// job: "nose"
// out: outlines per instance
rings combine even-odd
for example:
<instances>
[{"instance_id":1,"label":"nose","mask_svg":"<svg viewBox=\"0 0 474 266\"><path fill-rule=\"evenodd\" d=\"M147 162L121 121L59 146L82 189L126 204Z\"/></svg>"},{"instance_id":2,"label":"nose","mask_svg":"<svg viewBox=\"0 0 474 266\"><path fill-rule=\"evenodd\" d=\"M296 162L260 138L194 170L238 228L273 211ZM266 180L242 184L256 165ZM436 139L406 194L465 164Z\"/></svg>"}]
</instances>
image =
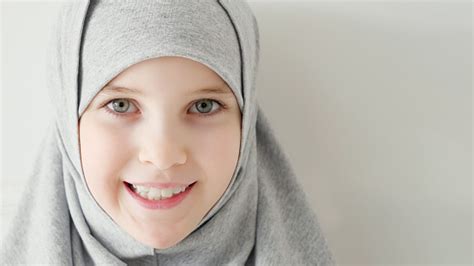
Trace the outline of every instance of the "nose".
<instances>
[{"instance_id":1,"label":"nose","mask_svg":"<svg viewBox=\"0 0 474 266\"><path fill-rule=\"evenodd\" d=\"M150 126L145 126L145 128L140 135L140 144L139 161L146 164L150 163L160 170L163 171L176 165L183 164L186 162L187 158L184 142L180 139L180 135L177 128L165 123L156 123Z\"/></svg>"}]
</instances>

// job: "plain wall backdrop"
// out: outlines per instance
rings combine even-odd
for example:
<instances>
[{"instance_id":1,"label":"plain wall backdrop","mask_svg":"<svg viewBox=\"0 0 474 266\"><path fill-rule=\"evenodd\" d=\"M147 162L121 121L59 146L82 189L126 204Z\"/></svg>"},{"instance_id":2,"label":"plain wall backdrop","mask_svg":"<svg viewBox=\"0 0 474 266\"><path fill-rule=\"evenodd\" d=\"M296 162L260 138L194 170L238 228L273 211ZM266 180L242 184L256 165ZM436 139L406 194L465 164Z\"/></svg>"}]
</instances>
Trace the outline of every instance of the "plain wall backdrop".
<instances>
[{"instance_id":1,"label":"plain wall backdrop","mask_svg":"<svg viewBox=\"0 0 474 266\"><path fill-rule=\"evenodd\" d=\"M258 97L314 208L338 265L399 265L403 264L446 265L473 265L472 141L472 2L438 1L394 1L308 1L300 2L250 1L258 21L261 39L261 59L257 83ZM50 119L52 110L45 84L46 46L60 2L12 2L1 3L1 81L1 137L2 143L1 200L1 228L5 228L14 212L23 186L28 175L41 137Z\"/></svg>"}]
</instances>

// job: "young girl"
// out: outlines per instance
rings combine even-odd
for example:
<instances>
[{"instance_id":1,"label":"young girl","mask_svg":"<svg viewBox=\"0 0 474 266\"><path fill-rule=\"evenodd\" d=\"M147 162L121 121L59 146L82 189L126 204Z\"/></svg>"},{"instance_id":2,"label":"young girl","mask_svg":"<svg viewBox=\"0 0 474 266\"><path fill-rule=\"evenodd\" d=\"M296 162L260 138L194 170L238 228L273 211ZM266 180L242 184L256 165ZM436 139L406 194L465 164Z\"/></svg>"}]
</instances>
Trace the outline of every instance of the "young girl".
<instances>
[{"instance_id":1,"label":"young girl","mask_svg":"<svg viewBox=\"0 0 474 266\"><path fill-rule=\"evenodd\" d=\"M119 265L334 265L324 236L290 165L257 102L255 84L259 54L259 39L256 19L245 2L233 0L171 1L148 1L94 1L67 4L61 11L50 53L49 85L55 108L55 122L45 140L12 228L2 245L1 264Z\"/></svg>"}]
</instances>

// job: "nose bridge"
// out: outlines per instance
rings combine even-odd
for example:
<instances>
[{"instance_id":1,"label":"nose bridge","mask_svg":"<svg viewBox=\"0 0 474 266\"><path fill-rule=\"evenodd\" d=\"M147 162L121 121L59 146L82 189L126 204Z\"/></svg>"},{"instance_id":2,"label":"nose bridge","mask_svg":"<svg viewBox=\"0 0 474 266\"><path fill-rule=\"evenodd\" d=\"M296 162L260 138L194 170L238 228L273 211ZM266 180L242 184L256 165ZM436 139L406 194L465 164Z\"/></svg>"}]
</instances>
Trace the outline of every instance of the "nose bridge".
<instances>
[{"instance_id":1,"label":"nose bridge","mask_svg":"<svg viewBox=\"0 0 474 266\"><path fill-rule=\"evenodd\" d=\"M185 150L185 143L181 136L181 131L179 123L174 119L162 115L156 117L150 121L144 123L142 130L141 130L139 138L141 138L140 151L139 158L142 163L151 163L161 170L167 169L177 164L185 164L187 157Z\"/></svg>"}]
</instances>

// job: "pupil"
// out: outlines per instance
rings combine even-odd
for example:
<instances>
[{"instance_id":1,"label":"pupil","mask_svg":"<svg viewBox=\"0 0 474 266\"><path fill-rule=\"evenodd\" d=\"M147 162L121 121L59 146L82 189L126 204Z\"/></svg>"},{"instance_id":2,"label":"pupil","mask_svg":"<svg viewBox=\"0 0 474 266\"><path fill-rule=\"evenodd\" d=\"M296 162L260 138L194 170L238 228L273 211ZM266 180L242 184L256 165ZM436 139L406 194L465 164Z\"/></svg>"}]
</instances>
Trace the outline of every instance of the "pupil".
<instances>
[{"instance_id":1,"label":"pupil","mask_svg":"<svg viewBox=\"0 0 474 266\"><path fill-rule=\"evenodd\" d=\"M205 109L205 110L202 112L207 113L211 110L206 110L206 107L210 106L212 106L205 101L202 101L200 102L202 103L197 106L201 107Z\"/></svg>"},{"instance_id":2,"label":"pupil","mask_svg":"<svg viewBox=\"0 0 474 266\"><path fill-rule=\"evenodd\" d=\"M126 101L120 100L118 100L113 103L113 104L115 111L119 112L123 112L127 110L129 108L127 108L128 106Z\"/></svg>"}]
</instances>

